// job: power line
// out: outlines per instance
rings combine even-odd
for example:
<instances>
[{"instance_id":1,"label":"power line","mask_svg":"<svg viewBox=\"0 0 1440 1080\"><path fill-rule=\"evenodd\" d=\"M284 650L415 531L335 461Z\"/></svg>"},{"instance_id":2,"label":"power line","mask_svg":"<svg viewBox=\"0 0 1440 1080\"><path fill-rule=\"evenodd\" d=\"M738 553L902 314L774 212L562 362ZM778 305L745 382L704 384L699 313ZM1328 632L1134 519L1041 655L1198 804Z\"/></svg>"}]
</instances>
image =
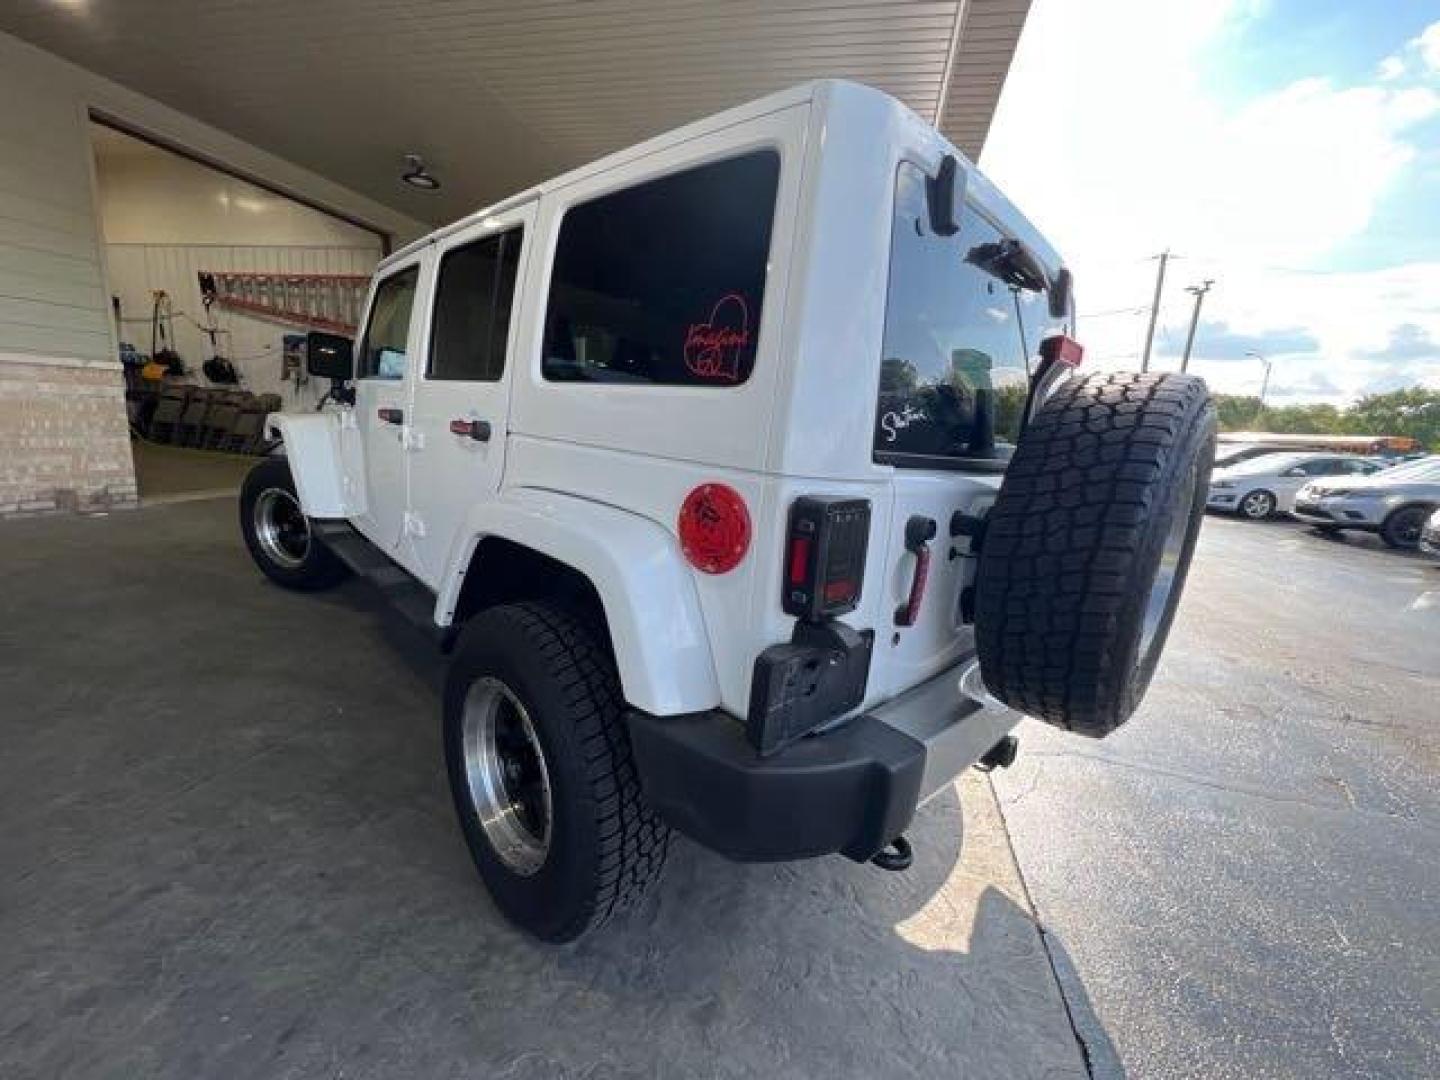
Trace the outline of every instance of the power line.
<instances>
[{"instance_id":1,"label":"power line","mask_svg":"<svg viewBox=\"0 0 1440 1080\"><path fill-rule=\"evenodd\" d=\"M1090 319L1121 315L1131 315L1142 314L1148 310L1147 306L1142 306L1112 309L1096 312L1081 313L1076 317L1084 319Z\"/></svg>"}]
</instances>

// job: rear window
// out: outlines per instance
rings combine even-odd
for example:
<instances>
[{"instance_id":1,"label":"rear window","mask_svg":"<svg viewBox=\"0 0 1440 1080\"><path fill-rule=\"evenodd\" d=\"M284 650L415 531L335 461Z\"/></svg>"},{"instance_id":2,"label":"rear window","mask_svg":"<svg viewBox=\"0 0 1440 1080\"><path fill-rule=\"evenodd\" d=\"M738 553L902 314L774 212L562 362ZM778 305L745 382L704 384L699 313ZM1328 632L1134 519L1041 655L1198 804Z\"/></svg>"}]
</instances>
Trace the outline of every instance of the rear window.
<instances>
[{"instance_id":1,"label":"rear window","mask_svg":"<svg viewBox=\"0 0 1440 1080\"><path fill-rule=\"evenodd\" d=\"M970 205L963 207L959 232L946 238L930 231L924 171L906 162L898 171L874 448L875 461L902 466L927 467L969 460L1004 460L1011 455L1021 427L1028 390L1027 359L1030 340L1046 328L1045 294L1014 289L984 268L1004 235Z\"/></svg>"},{"instance_id":2,"label":"rear window","mask_svg":"<svg viewBox=\"0 0 1440 1080\"><path fill-rule=\"evenodd\" d=\"M497 381L503 377L509 326L523 233L519 228L487 237L445 253L440 262L433 315L431 352L428 376L431 380Z\"/></svg>"},{"instance_id":3,"label":"rear window","mask_svg":"<svg viewBox=\"0 0 1440 1080\"><path fill-rule=\"evenodd\" d=\"M562 221L554 260L547 310L542 370L546 379L562 381L725 387L745 382L754 366L779 174L779 154L767 150L700 166L625 189L570 208Z\"/></svg>"}]
</instances>

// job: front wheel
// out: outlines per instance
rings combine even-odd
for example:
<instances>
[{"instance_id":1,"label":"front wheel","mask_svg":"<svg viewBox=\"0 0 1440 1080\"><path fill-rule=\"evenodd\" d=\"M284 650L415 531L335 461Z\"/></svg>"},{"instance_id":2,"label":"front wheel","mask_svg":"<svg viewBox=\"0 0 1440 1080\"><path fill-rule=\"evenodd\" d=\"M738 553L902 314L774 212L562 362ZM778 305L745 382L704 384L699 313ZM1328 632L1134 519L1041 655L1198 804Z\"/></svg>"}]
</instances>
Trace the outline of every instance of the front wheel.
<instances>
[{"instance_id":1,"label":"front wheel","mask_svg":"<svg viewBox=\"0 0 1440 1080\"><path fill-rule=\"evenodd\" d=\"M1277 505L1275 496L1270 492L1263 490L1256 490L1245 495L1241 500L1238 507L1240 514L1249 520L1265 520L1273 515Z\"/></svg>"},{"instance_id":2,"label":"front wheel","mask_svg":"<svg viewBox=\"0 0 1440 1080\"><path fill-rule=\"evenodd\" d=\"M1405 550L1414 550L1418 548L1422 530L1432 509L1419 506L1404 507L1390 514L1381 527L1380 534L1383 541L1390 547Z\"/></svg>"},{"instance_id":3,"label":"front wheel","mask_svg":"<svg viewBox=\"0 0 1440 1080\"><path fill-rule=\"evenodd\" d=\"M658 877L668 850L669 831L644 803L625 725L618 679L610 652L599 636L574 615L546 603L523 603L484 610L466 625L453 661L444 696L443 742L453 800L470 853L496 904L509 919L538 938L558 942L572 940L635 904Z\"/></svg>"},{"instance_id":4,"label":"front wheel","mask_svg":"<svg viewBox=\"0 0 1440 1080\"><path fill-rule=\"evenodd\" d=\"M268 578L287 588L304 591L318 590L335 585L348 576L347 568L313 533L299 502L288 463L284 457L269 457L257 464L246 477L241 489L239 511L241 531L252 558Z\"/></svg>"}]
</instances>

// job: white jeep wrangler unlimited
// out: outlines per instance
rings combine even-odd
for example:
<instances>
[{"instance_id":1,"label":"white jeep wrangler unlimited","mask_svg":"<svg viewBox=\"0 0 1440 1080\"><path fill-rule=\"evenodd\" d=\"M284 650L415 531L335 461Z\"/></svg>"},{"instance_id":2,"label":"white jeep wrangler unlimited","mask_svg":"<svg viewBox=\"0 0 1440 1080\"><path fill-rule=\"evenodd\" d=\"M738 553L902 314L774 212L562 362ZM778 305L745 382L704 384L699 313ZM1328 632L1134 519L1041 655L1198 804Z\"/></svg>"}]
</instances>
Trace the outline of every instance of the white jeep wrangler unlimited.
<instances>
[{"instance_id":1,"label":"white jeep wrangler unlimited","mask_svg":"<svg viewBox=\"0 0 1440 1080\"><path fill-rule=\"evenodd\" d=\"M902 835L920 804L977 761L1004 762L1020 712L1099 737L1131 715L1151 679L1181 592L1208 488L1215 419L1202 381L1172 374L1079 376L1068 271L1034 227L937 132L887 95L849 83L822 82L793 89L658 137L515 196L404 247L378 267L359 341L312 333L307 365L335 382L322 411L271 419L286 452L257 465L241 493L240 526L260 569L285 587L320 589L353 572L369 578L453 654L443 706L444 744L455 805L472 857L500 908L520 926L547 940L570 940L636 900L661 871L671 827L736 860L791 860L832 853L902 869L910 853Z\"/></svg>"}]
</instances>

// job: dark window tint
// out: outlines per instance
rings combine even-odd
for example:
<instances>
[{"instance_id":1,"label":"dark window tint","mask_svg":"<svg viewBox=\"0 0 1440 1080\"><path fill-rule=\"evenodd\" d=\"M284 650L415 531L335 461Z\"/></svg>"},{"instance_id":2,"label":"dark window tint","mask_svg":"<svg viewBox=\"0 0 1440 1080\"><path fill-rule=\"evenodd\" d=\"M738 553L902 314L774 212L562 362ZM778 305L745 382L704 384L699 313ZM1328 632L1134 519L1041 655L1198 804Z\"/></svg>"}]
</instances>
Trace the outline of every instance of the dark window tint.
<instances>
[{"instance_id":1,"label":"dark window tint","mask_svg":"<svg viewBox=\"0 0 1440 1080\"><path fill-rule=\"evenodd\" d=\"M377 287L361 349L358 370L359 377L399 379L404 377L407 365L408 337L418 278L418 267L411 266L386 279Z\"/></svg>"},{"instance_id":2,"label":"dark window tint","mask_svg":"<svg viewBox=\"0 0 1440 1080\"><path fill-rule=\"evenodd\" d=\"M523 231L518 229L488 237L444 254L440 262L433 322L429 377L436 380L497 381L503 375L509 326Z\"/></svg>"},{"instance_id":3,"label":"dark window tint","mask_svg":"<svg viewBox=\"0 0 1440 1080\"><path fill-rule=\"evenodd\" d=\"M1025 333L1042 333L1045 305L1042 294L1013 290L988 270L1004 236L970 206L963 207L960 232L947 237L930 232L924 172L905 162L898 173L874 450L876 461L921 467L938 459L992 459L1009 457L1019 433L1028 391Z\"/></svg>"},{"instance_id":4,"label":"dark window tint","mask_svg":"<svg viewBox=\"0 0 1440 1080\"><path fill-rule=\"evenodd\" d=\"M778 153L762 151L673 174L570 208L562 221L552 273L544 341L543 374L550 380L616 383L731 386L747 380L755 360L779 171Z\"/></svg>"}]
</instances>

